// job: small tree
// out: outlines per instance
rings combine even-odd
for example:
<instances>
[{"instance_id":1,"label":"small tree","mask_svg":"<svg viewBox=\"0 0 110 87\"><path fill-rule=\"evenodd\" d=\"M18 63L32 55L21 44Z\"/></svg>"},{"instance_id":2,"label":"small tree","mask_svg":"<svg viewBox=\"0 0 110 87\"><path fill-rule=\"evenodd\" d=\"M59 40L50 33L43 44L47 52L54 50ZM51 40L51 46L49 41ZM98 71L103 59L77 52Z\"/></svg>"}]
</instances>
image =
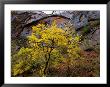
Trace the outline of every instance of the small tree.
<instances>
[{"instance_id":1,"label":"small tree","mask_svg":"<svg viewBox=\"0 0 110 87\"><path fill-rule=\"evenodd\" d=\"M71 65L73 58L78 58L79 56L78 51L79 53L80 49L78 45L81 37L74 33L75 35L74 39L71 34L66 31L62 29L57 27L56 22L54 21L51 26L49 26L45 27L45 25L39 24L35 26L32 27L32 32L31 36L28 36L28 47L26 48L21 48L19 52L16 55L17 58L22 60L18 62L20 63L18 64L14 64L14 66L12 68L14 75L20 74L24 71L26 71L32 67L32 65L35 65L35 63L37 67L38 63L40 65L38 69L39 75L37 76L48 76L48 69L51 63L52 64L57 64L66 59L67 59L68 65L68 69L69 71L69 66ZM23 53L22 51L21 53L21 49L24 49ZM16 70L22 71L22 72L17 72ZM23 61L23 59L25 60L27 61ZM24 66L26 67L23 67Z\"/></svg>"}]
</instances>

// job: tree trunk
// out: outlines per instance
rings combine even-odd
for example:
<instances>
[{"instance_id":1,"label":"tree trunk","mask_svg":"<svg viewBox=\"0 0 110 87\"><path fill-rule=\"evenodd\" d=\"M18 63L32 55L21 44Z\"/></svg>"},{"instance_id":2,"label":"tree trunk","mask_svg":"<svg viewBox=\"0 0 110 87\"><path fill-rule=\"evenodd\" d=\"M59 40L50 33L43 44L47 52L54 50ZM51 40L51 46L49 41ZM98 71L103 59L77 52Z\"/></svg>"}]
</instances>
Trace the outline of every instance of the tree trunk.
<instances>
[{"instance_id":1,"label":"tree trunk","mask_svg":"<svg viewBox=\"0 0 110 87\"><path fill-rule=\"evenodd\" d=\"M50 57L50 53L47 55L49 56L47 61L46 64L44 71L44 75L48 74L47 73L47 69L49 64Z\"/></svg>"},{"instance_id":2,"label":"tree trunk","mask_svg":"<svg viewBox=\"0 0 110 87\"><path fill-rule=\"evenodd\" d=\"M69 58L67 60L67 65L68 63L67 68L67 76L68 78L71 74L70 73L70 63L71 65L70 61L71 62Z\"/></svg>"}]
</instances>

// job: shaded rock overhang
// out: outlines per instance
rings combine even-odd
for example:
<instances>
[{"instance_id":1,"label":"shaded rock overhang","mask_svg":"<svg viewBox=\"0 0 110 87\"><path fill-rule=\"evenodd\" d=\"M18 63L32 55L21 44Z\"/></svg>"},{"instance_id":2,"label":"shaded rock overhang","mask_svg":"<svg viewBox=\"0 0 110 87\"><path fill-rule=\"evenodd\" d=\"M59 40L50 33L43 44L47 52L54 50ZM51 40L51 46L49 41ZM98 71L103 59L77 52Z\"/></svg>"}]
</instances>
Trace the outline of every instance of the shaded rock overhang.
<instances>
[{"instance_id":1,"label":"shaded rock overhang","mask_svg":"<svg viewBox=\"0 0 110 87\"><path fill-rule=\"evenodd\" d=\"M31 25L36 25L42 20L46 19L50 17L60 17L68 20L72 20L70 18L60 15L48 15L50 16L43 17L37 20L27 24L23 26L23 28L33 26Z\"/></svg>"}]
</instances>

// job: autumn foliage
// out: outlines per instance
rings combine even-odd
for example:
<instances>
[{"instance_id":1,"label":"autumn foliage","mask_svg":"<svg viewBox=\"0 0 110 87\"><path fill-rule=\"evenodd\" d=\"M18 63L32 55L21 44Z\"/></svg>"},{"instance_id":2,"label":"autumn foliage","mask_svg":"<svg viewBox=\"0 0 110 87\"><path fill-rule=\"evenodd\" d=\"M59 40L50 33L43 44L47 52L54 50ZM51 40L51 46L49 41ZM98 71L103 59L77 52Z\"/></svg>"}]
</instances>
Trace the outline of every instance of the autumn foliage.
<instances>
[{"instance_id":1,"label":"autumn foliage","mask_svg":"<svg viewBox=\"0 0 110 87\"><path fill-rule=\"evenodd\" d=\"M26 37L26 46L22 46L18 51L12 54L12 64L11 69L12 67L12 73L11 71L12 76L40 76L49 77L56 76L60 77L61 76L65 77L69 76L97 76L99 67L98 67L92 63L99 62L99 60L93 61L95 59L87 59L88 56L85 55L88 53L83 52L80 47L81 39L82 36L79 36L75 31L73 32L66 24L64 29L57 27L55 20L51 25L51 26L43 24L39 24L35 26L32 27L32 33L31 35ZM12 44L12 47L14 47L14 44ZM90 60L92 61L94 62L90 62ZM88 60L89 62L86 61ZM96 55L95 57L97 57Z\"/></svg>"}]
</instances>

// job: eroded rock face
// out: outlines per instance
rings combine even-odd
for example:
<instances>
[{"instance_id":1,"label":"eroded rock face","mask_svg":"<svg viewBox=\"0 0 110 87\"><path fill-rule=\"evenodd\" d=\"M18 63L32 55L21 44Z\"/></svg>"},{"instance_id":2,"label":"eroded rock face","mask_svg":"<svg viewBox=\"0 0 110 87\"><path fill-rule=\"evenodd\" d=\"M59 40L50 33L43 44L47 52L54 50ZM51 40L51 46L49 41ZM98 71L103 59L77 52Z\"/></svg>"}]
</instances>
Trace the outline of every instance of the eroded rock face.
<instances>
[{"instance_id":1,"label":"eroded rock face","mask_svg":"<svg viewBox=\"0 0 110 87\"><path fill-rule=\"evenodd\" d=\"M101 19L100 18L100 11L54 11L53 14L47 14L41 11L32 11L28 12L24 11L17 11L15 12L14 12L11 18L13 19L11 19L12 21L12 25L13 23L12 27L14 31L15 30L17 29L18 32L18 29L16 28L21 28L25 25L30 23L34 21L36 21L49 15L61 15L65 17L70 18L71 23L73 24L76 29L77 30L78 30L83 27L89 24L87 23L91 20ZM46 20L51 21L51 17L49 20L49 18ZM16 23L18 24L13 24ZM60 26L62 26L61 24Z\"/></svg>"},{"instance_id":2,"label":"eroded rock face","mask_svg":"<svg viewBox=\"0 0 110 87\"><path fill-rule=\"evenodd\" d=\"M27 30L28 30L30 29L24 30L26 29L24 27L25 25L37 20L38 20L43 17L47 16L47 14L46 14L41 11L36 11L38 12L34 11L12 11L11 16L11 31L12 29L11 36L12 38L16 38L17 37L21 34L22 35L21 33L26 31L27 32Z\"/></svg>"},{"instance_id":3,"label":"eroded rock face","mask_svg":"<svg viewBox=\"0 0 110 87\"><path fill-rule=\"evenodd\" d=\"M76 29L77 30L82 27L86 26L88 23L88 18L85 17L85 15L82 15L82 19L80 19L80 15L76 17L75 17L73 21L73 23Z\"/></svg>"},{"instance_id":4,"label":"eroded rock face","mask_svg":"<svg viewBox=\"0 0 110 87\"><path fill-rule=\"evenodd\" d=\"M30 28L26 29L28 28L24 28L20 35L20 36L25 37L30 36L32 32L31 30L31 26Z\"/></svg>"},{"instance_id":5,"label":"eroded rock face","mask_svg":"<svg viewBox=\"0 0 110 87\"><path fill-rule=\"evenodd\" d=\"M27 21L27 23L25 24L27 24L40 19L44 17L49 16L47 14L42 12L43 11L33 11L33 14L35 15L31 15L31 19Z\"/></svg>"},{"instance_id":6,"label":"eroded rock face","mask_svg":"<svg viewBox=\"0 0 110 87\"><path fill-rule=\"evenodd\" d=\"M93 20L100 19L100 11L54 11L56 12L52 14L56 14L64 16L71 19L71 23L73 23L76 29L77 30L82 27L87 25L88 23L88 21Z\"/></svg>"},{"instance_id":7,"label":"eroded rock face","mask_svg":"<svg viewBox=\"0 0 110 87\"><path fill-rule=\"evenodd\" d=\"M100 11L90 11L89 10L88 15L89 20L100 19Z\"/></svg>"}]
</instances>

